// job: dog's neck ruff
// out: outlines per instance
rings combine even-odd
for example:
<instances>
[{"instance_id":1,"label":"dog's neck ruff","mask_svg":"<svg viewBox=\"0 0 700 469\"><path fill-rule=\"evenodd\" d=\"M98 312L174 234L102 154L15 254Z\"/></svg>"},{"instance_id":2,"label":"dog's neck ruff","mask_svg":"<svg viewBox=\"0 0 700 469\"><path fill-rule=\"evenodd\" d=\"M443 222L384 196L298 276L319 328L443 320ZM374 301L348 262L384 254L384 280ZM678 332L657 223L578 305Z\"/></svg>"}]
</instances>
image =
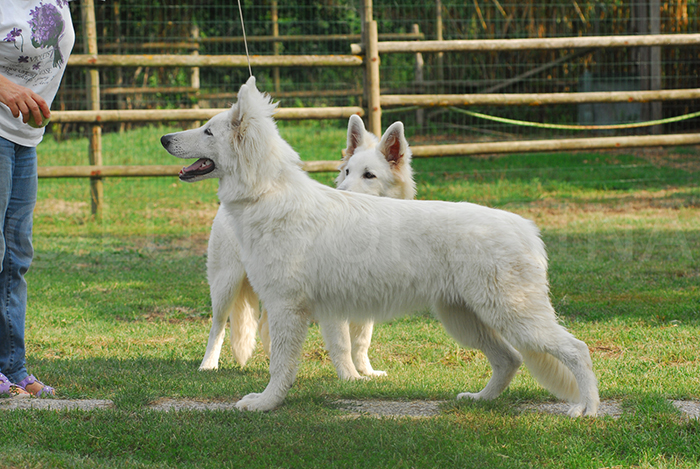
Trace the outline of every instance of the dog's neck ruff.
<instances>
[{"instance_id":1,"label":"dog's neck ruff","mask_svg":"<svg viewBox=\"0 0 700 469\"><path fill-rule=\"evenodd\" d=\"M244 178L239 175L220 177L219 183L218 197L222 204L253 204L265 198L277 196L284 192L290 192L286 196L292 195L290 191L291 187L307 186L305 180L313 182L299 165L291 160L282 162L277 166L271 166L265 169L259 168L248 178Z\"/></svg>"}]
</instances>

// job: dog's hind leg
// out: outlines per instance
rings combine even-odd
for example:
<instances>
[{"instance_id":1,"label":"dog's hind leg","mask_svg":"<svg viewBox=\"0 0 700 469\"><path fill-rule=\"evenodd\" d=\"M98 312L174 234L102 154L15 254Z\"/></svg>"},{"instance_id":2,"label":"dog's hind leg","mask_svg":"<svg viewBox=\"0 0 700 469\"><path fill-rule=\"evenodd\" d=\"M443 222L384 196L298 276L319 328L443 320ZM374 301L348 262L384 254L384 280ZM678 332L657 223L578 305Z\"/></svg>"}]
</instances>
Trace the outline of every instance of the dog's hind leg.
<instances>
[{"instance_id":1,"label":"dog's hind leg","mask_svg":"<svg viewBox=\"0 0 700 469\"><path fill-rule=\"evenodd\" d=\"M457 397L458 399L467 398L477 400L489 400L498 397L507 387L511 382L522 362L521 354L514 348L495 330L482 322L470 308L462 305L441 305L436 308L436 313L448 332L460 343L465 346L481 350L486 356L492 368L492 377L484 388L479 393L460 393Z\"/></svg>"},{"instance_id":2,"label":"dog's hind leg","mask_svg":"<svg viewBox=\"0 0 700 469\"><path fill-rule=\"evenodd\" d=\"M526 358L526 364L530 367L534 377L545 387L556 395L573 402L572 406L569 411L569 416L576 417L583 415L596 416L600 402L597 384L597 380L593 371L589 350L584 342L577 339L558 323L553 315L543 324L540 315L538 319L530 318L537 323L527 325L519 332L518 336L511 339L518 349L523 350ZM578 389L574 389L570 378L572 374ZM550 354L554 359L548 358L542 354ZM526 323L528 318L521 318L522 323Z\"/></svg>"},{"instance_id":3,"label":"dog's hind leg","mask_svg":"<svg viewBox=\"0 0 700 469\"><path fill-rule=\"evenodd\" d=\"M237 402L236 407L240 410L247 410L264 411L271 410L282 404L295 379L299 360L308 328L308 314L302 310L291 308L279 308L268 304L268 315L271 344L270 357L270 381L262 393L250 393Z\"/></svg>"},{"instance_id":4,"label":"dog's hind leg","mask_svg":"<svg viewBox=\"0 0 700 469\"><path fill-rule=\"evenodd\" d=\"M386 376L386 372L378 370L374 370L369 360L368 351L371 341L374 323L372 321L362 322L363 323L349 322L349 330L352 349L352 359L356 369L361 375L370 376Z\"/></svg>"},{"instance_id":5,"label":"dog's hind leg","mask_svg":"<svg viewBox=\"0 0 700 469\"><path fill-rule=\"evenodd\" d=\"M348 322L335 319L333 320L318 320L326 347L329 353L332 362L336 369L339 378L345 380L353 380L361 378L353 362L351 352L351 340Z\"/></svg>"}]
</instances>

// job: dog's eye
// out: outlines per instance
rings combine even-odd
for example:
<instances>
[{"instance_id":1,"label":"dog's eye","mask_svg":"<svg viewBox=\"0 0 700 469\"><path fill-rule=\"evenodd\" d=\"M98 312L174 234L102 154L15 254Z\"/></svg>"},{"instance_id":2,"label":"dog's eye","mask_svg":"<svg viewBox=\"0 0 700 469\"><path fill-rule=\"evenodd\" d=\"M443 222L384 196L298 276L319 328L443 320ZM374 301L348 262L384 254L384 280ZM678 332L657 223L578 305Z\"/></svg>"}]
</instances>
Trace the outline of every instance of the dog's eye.
<instances>
[{"instance_id":1,"label":"dog's eye","mask_svg":"<svg viewBox=\"0 0 700 469\"><path fill-rule=\"evenodd\" d=\"M376 175L368 171L367 171L363 174L363 178L367 179L371 179L376 178Z\"/></svg>"},{"instance_id":2,"label":"dog's eye","mask_svg":"<svg viewBox=\"0 0 700 469\"><path fill-rule=\"evenodd\" d=\"M346 169L345 171L345 175L348 176L349 174L349 169Z\"/></svg>"},{"instance_id":3,"label":"dog's eye","mask_svg":"<svg viewBox=\"0 0 700 469\"><path fill-rule=\"evenodd\" d=\"M210 129L211 128L206 128L204 131L205 134L209 136L213 136L213 134Z\"/></svg>"}]
</instances>

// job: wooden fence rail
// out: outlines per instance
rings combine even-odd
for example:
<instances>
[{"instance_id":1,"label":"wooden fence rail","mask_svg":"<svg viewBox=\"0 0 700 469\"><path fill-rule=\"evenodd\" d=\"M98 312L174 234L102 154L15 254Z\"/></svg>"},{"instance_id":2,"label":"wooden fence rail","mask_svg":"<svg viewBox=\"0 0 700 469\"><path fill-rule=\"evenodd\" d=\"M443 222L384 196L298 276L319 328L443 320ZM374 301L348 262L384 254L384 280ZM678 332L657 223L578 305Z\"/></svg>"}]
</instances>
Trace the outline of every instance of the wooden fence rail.
<instances>
[{"instance_id":1,"label":"wooden fence rail","mask_svg":"<svg viewBox=\"0 0 700 469\"><path fill-rule=\"evenodd\" d=\"M248 67L248 62L245 55L167 55L163 54L143 55L101 55L77 54L70 56L67 66L88 67L136 67L140 66L161 67ZM252 55L250 61L252 67L357 67L363 64L362 57L354 55L302 55L296 56Z\"/></svg>"},{"instance_id":2,"label":"wooden fence rail","mask_svg":"<svg viewBox=\"0 0 700 469\"><path fill-rule=\"evenodd\" d=\"M43 166L38 168L38 174L39 178L94 178L117 177L176 177L183 166L181 165L117 165L107 166L84 165L80 166ZM340 158L336 161L311 161L303 163L303 169L309 172L328 172L337 171L340 162Z\"/></svg>"},{"instance_id":3,"label":"wooden fence rail","mask_svg":"<svg viewBox=\"0 0 700 469\"><path fill-rule=\"evenodd\" d=\"M187 42L171 42L167 41L138 43L134 42L105 43L100 47L105 50L144 49L142 50L157 49L194 50L200 49L202 44L243 43L243 36L233 36L229 37L197 37ZM359 34L331 34L329 35L305 35L249 36L245 37L249 43L273 43L298 42L343 41L361 41L363 37ZM391 33L379 34L379 40L388 41L423 40L425 34L419 33Z\"/></svg>"},{"instance_id":4,"label":"wooden fence rail","mask_svg":"<svg viewBox=\"0 0 700 469\"><path fill-rule=\"evenodd\" d=\"M507 106L518 105L531 105L601 103L662 101L700 99L700 88L690 89L647 91L584 92L560 93L527 93L489 94L437 95L382 95L380 101L382 106L421 106L425 107L442 106L501 105Z\"/></svg>"},{"instance_id":5,"label":"wooden fence rail","mask_svg":"<svg viewBox=\"0 0 700 469\"><path fill-rule=\"evenodd\" d=\"M219 113L227 110L227 108L215 108L211 109L182 109L160 110L110 110L88 111L52 111L52 122L61 123L95 123L118 122L162 122L207 120ZM364 109L360 107L324 107L322 108L278 108L275 114L275 118L281 120L326 119L348 119L352 114L364 115Z\"/></svg>"},{"instance_id":6,"label":"wooden fence rail","mask_svg":"<svg viewBox=\"0 0 700 469\"><path fill-rule=\"evenodd\" d=\"M459 156L485 154L497 154L585 150L597 150L674 145L695 145L700 144L700 133L689 134L609 137L521 141L487 142L468 144L451 144L416 146L411 147L413 158L420 158L442 156Z\"/></svg>"},{"instance_id":7,"label":"wooden fence rail","mask_svg":"<svg viewBox=\"0 0 700 469\"><path fill-rule=\"evenodd\" d=\"M599 36L542 38L506 39L478 40L406 41L380 42L378 46L379 53L426 53L430 52L439 53L444 52L537 50L547 50L589 48L612 48L658 46L687 46L700 44L700 34L674 34L672 35ZM364 53L364 44L351 44L351 53L358 55Z\"/></svg>"}]
</instances>

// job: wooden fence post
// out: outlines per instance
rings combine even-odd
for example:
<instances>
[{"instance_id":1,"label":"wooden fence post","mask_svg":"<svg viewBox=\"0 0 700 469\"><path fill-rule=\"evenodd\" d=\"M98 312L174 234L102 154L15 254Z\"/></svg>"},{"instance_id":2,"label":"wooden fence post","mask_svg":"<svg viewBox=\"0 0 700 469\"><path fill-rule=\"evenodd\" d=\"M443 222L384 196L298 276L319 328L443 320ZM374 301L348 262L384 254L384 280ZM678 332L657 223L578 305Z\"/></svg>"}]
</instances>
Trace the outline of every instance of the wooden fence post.
<instances>
[{"instance_id":1,"label":"wooden fence post","mask_svg":"<svg viewBox=\"0 0 700 469\"><path fill-rule=\"evenodd\" d=\"M424 62L422 54L419 52L415 54L416 64L415 62L415 69L414 80L416 87L415 92L422 93L425 91L424 84ZM416 123L419 129L423 130L425 121L424 116L425 112L423 108L416 109ZM413 33L417 35L420 33L419 25L414 23L412 30Z\"/></svg>"},{"instance_id":2,"label":"wooden fence post","mask_svg":"<svg viewBox=\"0 0 700 469\"><path fill-rule=\"evenodd\" d=\"M657 46L650 48L650 78L649 89L653 91L660 90L662 83L661 48ZM661 11L660 0L649 0L649 17L648 34L656 35L660 34L660 21ZM650 103L650 114L651 120L658 120L663 118L662 105L661 101L655 101ZM662 133L662 127L658 125L650 127L650 133L657 135Z\"/></svg>"},{"instance_id":3,"label":"wooden fence post","mask_svg":"<svg viewBox=\"0 0 700 469\"><path fill-rule=\"evenodd\" d=\"M279 31L278 4L277 0L273 0L271 6L272 34L275 39L279 37ZM280 77L280 71L279 67L273 67L273 79L275 92L279 94L281 90ZM280 51L280 42L274 42L273 47L274 55L279 55Z\"/></svg>"},{"instance_id":4,"label":"wooden fence post","mask_svg":"<svg viewBox=\"0 0 700 469\"><path fill-rule=\"evenodd\" d=\"M366 80L368 103L368 130L380 138L381 135L381 115L380 92L380 62L378 50L378 37L377 22L373 20L365 22L365 42L366 46L365 50Z\"/></svg>"},{"instance_id":5,"label":"wooden fence post","mask_svg":"<svg viewBox=\"0 0 700 469\"><path fill-rule=\"evenodd\" d=\"M437 77L438 87L437 89L439 93L444 93L444 52L439 52L437 55ZM442 4L441 0L436 0L436 40L441 41L443 40L443 25L442 8Z\"/></svg>"},{"instance_id":6,"label":"wooden fence post","mask_svg":"<svg viewBox=\"0 0 700 469\"><path fill-rule=\"evenodd\" d=\"M195 97L197 98L197 102L191 107L195 110L200 108L199 102L200 86L200 67L192 67L190 72L191 86L195 90ZM201 42L199 41L200 33L198 25L196 24L192 26L190 31L193 42L201 46ZM201 121L193 121L190 126L190 128L197 128L201 126ZM194 50L190 53L194 56L199 56L199 47Z\"/></svg>"},{"instance_id":7,"label":"wooden fence post","mask_svg":"<svg viewBox=\"0 0 700 469\"><path fill-rule=\"evenodd\" d=\"M97 56L97 35L94 0L81 0L81 9L85 54ZM100 99L99 70L95 68L89 68L87 78L87 88L88 110L100 111ZM89 148L88 153L90 165L103 166L102 157L101 125L97 124L92 124L89 139ZM101 218L104 192L102 177L91 177L90 181L91 187L91 203L92 213L97 219Z\"/></svg>"},{"instance_id":8,"label":"wooden fence post","mask_svg":"<svg viewBox=\"0 0 700 469\"><path fill-rule=\"evenodd\" d=\"M362 41L364 45L364 63L365 67L364 80L364 96L367 104L368 130L379 137L381 136L381 115L380 92L379 58L378 49L378 36L377 23L373 19L373 4L372 0L364 0L362 14Z\"/></svg>"},{"instance_id":9,"label":"wooden fence post","mask_svg":"<svg viewBox=\"0 0 700 469\"><path fill-rule=\"evenodd\" d=\"M661 86L661 70L660 47L643 47L636 51L639 67L640 90L658 90ZM638 0L631 3L631 12L633 21L633 26L640 35L658 35L660 31L660 0ZM659 120L662 114L661 102L642 103L641 120ZM661 126L653 126L646 131L655 135L661 132Z\"/></svg>"},{"instance_id":10,"label":"wooden fence post","mask_svg":"<svg viewBox=\"0 0 700 469\"><path fill-rule=\"evenodd\" d=\"M113 12L115 20L116 29L119 33L115 39L117 47L115 51L117 55L122 55L122 45L120 3L118 0L113 1ZM117 109L123 110L127 108L127 99L123 94L117 95ZM120 67L116 69L116 86L121 87L124 85L123 72L122 68ZM123 133L127 128L127 123L121 122L119 129L120 133Z\"/></svg>"}]
</instances>

